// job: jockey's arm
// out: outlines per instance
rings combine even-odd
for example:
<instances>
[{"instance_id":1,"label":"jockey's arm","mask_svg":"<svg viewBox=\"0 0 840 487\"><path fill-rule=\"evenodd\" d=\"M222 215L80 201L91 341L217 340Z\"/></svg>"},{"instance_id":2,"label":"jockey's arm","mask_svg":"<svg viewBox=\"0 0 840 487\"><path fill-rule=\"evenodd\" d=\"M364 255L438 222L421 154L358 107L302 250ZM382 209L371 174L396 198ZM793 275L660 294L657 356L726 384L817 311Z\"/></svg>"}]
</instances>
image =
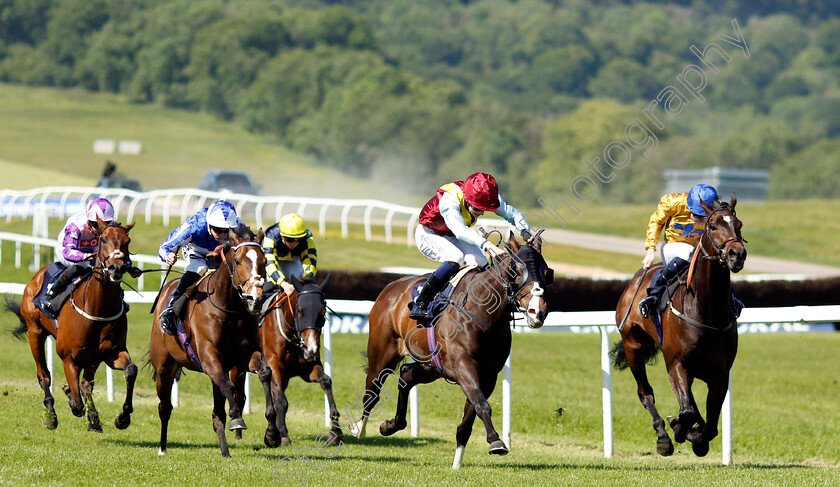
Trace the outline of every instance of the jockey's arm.
<instances>
[{"instance_id":1,"label":"jockey's arm","mask_svg":"<svg viewBox=\"0 0 840 487\"><path fill-rule=\"evenodd\" d=\"M69 222L64 228L60 239L60 243L62 247L62 256L67 260L73 262L80 262L86 258L89 254L79 250L79 242L82 231L75 223Z\"/></svg>"},{"instance_id":2,"label":"jockey's arm","mask_svg":"<svg viewBox=\"0 0 840 487\"><path fill-rule=\"evenodd\" d=\"M523 213L513 206L506 203L500 195L499 197L500 207L494 213L504 219L515 227L519 232L522 237L527 232L533 236L534 232L528 223Z\"/></svg>"},{"instance_id":3,"label":"jockey's arm","mask_svg":"<svg viewBox=\"0 0 840 487\"><path fill-rule=\"evenodd\" d=\"M192 236L191 229L193 228L192 217L180 226L172 231L164 242L161 243L158 254L161 261L171 265L174 264L171 254L175 254L174 259L177 260L177 249L181 246L190 242Z\"/></svg>"},{"instance_id":4,"label":"jockey's arm","mask_svg":"<svg viewBox=\"0 0 840 487\"><path fill-rule=\"evenodd\" d=\"M263 249L266 259L266 274L269 282L278 285L285 281L285 277L279 267L276 252L276 243L274 239L267 234L266 234L263 241Z\"/></svg>"},{"instance_id":5,"label":"jockey's arm","mask_svg":"<svg viewBox=\"0 0 840 487\"><path fill-rule=\"evenodd\" d=\"M309 279L313 279L317 273L317 252L315 247L313 238L309 237L306 242L308 247L302 252L300 257L303 270L302 278L306 280Z\"/></svg>"},{"instance_id":6,"label":"jockey's arm","mask_svg":"<svg viewBox=\"0 0 840 487\"><path fill-rule=\"evenodd\" d=\"M444 193L441 197L439 203L440 212L447 226L458 239L469 244L480 248L486 240L468 227L461 213L460 204L455 197L448 193Z\"/></svg>"}]
</instances>

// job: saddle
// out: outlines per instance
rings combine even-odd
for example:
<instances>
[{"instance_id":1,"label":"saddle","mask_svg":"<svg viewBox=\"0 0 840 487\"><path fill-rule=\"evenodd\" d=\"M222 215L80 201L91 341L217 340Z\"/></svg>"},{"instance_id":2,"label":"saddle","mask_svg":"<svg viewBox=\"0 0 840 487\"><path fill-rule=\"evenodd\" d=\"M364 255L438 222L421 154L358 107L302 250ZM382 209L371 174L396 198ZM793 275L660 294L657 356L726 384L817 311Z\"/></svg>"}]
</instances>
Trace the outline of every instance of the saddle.
<instances>
[{"instance_id":1,"label":"saddle","mask_svg":"<svg viewBox=\"0 0 840 487\"><path fill-rule=\"evenodd\" d=\"M427 323L433 324L434 318L444 311L448 305L455 288L465 274L471 270L477 267L473 265L463 267L451 278L446 286L431 301L427 309ZM416 300L425 282L421 282L412 287L411 292L411 299L407 305L409 309L413 309Z\"/></svg>"},{"instance_id":2,"label":"saddle","mask_svg":"<svg viewBox=\"0 0 840 487\"><path fill-rule=\"evenodd\" d=\"M41 288L33 300L33 304L45 314L49 319L56 320L58 313L43 305L42 301L45 297L47 291L52 285L60 277L67 267L59 262L53 262L45 271ZM53 299L53 303L58 304L57 309L60 311L63 306L78 286L92 275L92 270L88 271L77 277L59 294Z\"/></svg>"}]
</instances>

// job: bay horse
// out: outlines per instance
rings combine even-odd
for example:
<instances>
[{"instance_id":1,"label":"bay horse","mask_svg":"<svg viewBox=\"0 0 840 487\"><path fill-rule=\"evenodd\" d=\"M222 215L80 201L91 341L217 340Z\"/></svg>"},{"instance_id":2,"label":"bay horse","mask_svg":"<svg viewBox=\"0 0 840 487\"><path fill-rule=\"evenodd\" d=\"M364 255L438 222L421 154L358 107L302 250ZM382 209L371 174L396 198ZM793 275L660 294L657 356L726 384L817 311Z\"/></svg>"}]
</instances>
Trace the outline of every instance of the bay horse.
<instances>
[{"instance_id":1,"label":"bay horse","mask_svg":"<svg viewBox=\"0 0 840 487\"><path fill-rule=\"evenodd\" d=\"M40 269L25 287L21 303L6 299L6 309L16 313L22 324L12 332L19 337L28 332L29 343L36 363L38 381L44 393L45 417L43 424L49 429L57 428L58 420L54 407L54 398L50 391L52 379L46 363L45 342L49 336L55 337L55 349L63 362L67 385L62 387L69 400L71 411L76 417L82 417L87 409L88 430L102 432L102 426L93 399L94 378L99 365L103 362L113 369L123 370L126 382L126 396L122 409L113 422L119 430L129 426L133 410L132 397L138 369L131 359L126 347L127 324L126 311L121 284L123 276L128 269L130 232L134 224L123 226L118 223L108 223L98 219L98 227L92 230L99 238L99 246L93 254L92 274L71 293L69 303L62 307L55 322L33 304L41 290L47 265Z\"/></svg>"},{"instance_id":2,"label":"bay horse","mask_svg":"<svg viewBox=\"0 0 840 487\"><path fill-rule=\"evenodd\" d=\"M703 234L696 244L688 277L675 291L671 305L661 314L662 344L658 343L658 333L651 318L642 318L638 304L645 294L635 292L649 285L653 272L638 271L621 296L616 311L616 319L622 338L612 349L613 363L620 370L630 367L636 381L638 397L653 419L653 426L657 434L657 452L664 456L672 455L674 449L663 420L656 409L653 390L648 380L645 367L662 351L672 387L679 404L679 416L667 418L678 444L689 440L696 456L706 456L710 441L717 436L719 416L728 387L730 370L736 356L738 336L729 272L738 272L743 268L747 254L741 234L742 222L736 217L735 208L737 200L733 192L730 203L716 201L713 208L703 202L703 209L708 216ZM704 380L708 387L706 402L706 421L702 418L691 390L694 379Z\"/></svg>"},{"instance_id":3,"label":"bay horse","mask_svg":"<svg viewBox=\"0 0 840 487\"><path fill-rule=\"evenodd\" d=\"M364 438L367 421L380 397L384 382L404 356L411 355L415 361L402 364L398 377L398 394L395 418L380 423L380 434L389 436L405 428L408 393L417 384L429 383L442 377L459 385L466 396L463 417L456 431L456 450L452 469L460 468L476 415L484 422L490 454L507 454L509 448L500 438L491 421L491 409L488 400L495 387L498 374L502 369L511 349L511 324L513 311L523 311L529 328L541 328L548 311L543 295L545 288L551 281L550 272L542 256L539 235L520 246L510 233L505 254L483 271L472 269L463 276L455 288L448 305L430 324L437 344L433 355L427 335L428 330L409 317L412 288L425 281L427 276L408 276L388 284L377 298L370 312L367 354L368 366L362 416L359 421L350 425L350 432L359 439Z\"/></svg>"},{"instance_id":4,"label":"bay horse","mask_svg":"<svg viewBox=\"0 0 840 487\"><path fill-rule=\"evenodd\" d=\"M182 368L203 372L209 376L213 387L214 407L212 417L213 427L218 436L222 456L230 457L225 431L225 401L229 404L230 430L246 429L240 407L234 399L234 386L227 375L233 367L257 373L264 388L266 399L265 416L268 422L264 442L271 448L279 445L271 387L271 371L264 361L259 342L257 317L265 280L266 259L261 246L264 234L261 228L256 238L249 228L242 225L230 232L230 241L226 242L219 252L222 261L217 270L197 284L194 294L188 302L184 322L186 336L191 347L185 347L177 336L168 335L161 330L159 318L167 299L159 299L155 308L151 337L149 360L154 369L159 405L158 409L161 427L159 456L167 454L167 430L172 410L171 393L173 382ZM168 282L161 292L166 297L178 284L178 279ZM195 358L191 357L187 350L194 351Z\"/></svg>"},{"instance_id":5,"label":"bay horse","mask_svg":"<svg viewBox=\"0 0 840 487\"><path fill-rule=\"evenodd\" d=\"M344 440L339 423L339 412L334 399L331 378L324 371L320 356L320 338L322 329L325 324L326 304L324 292L330 281L329 275L319 284L309 281L302 281L293 275L290 280L295 290L291 295L281 292L272 296L259 332L261 345L266 361L272 372L272 390L277 391L274 396L277 425L282 445L291 445L285 420L288 407L288 401L285 392L291 379L298 376L306 382L317 382L325 393L330 407L331 429L327 442L335 447ZM236 387L236 397L240 407L244 406L244 375L234 368L231 375ZM241 431L236 431L237 438L241 438Z\"/></svg>"}]
</instances>

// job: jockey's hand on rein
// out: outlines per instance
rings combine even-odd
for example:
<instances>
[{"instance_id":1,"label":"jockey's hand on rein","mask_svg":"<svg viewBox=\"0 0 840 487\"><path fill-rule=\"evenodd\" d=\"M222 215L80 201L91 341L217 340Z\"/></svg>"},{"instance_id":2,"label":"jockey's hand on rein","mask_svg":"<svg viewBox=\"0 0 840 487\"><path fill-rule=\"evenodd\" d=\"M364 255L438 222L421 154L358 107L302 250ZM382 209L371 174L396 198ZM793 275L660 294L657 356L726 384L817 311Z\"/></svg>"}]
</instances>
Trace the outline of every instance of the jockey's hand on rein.
<instances>
[{"instance_id":1,"label":"jockey's hand on rein","mask_svg":"<svg viewBox=\"0 0 840 487\"><path fill-rule=\"evenodd\" d=\"M488 240L481 245L481 249L486 253L493 259L500 257L504 255L504 251L498 247Z\"/></svg>"},{"instance_id":2,"label":"jockey's hand on rein","mask_svg":"<svg viewBox=\"0 0 840 487\"><path fill-rule=\"evenodd\" d=\"M137 278L141 276L144 272L140 269L132 266L127 269L127 273L133 278Z\"/></svg>"}]
</instances>

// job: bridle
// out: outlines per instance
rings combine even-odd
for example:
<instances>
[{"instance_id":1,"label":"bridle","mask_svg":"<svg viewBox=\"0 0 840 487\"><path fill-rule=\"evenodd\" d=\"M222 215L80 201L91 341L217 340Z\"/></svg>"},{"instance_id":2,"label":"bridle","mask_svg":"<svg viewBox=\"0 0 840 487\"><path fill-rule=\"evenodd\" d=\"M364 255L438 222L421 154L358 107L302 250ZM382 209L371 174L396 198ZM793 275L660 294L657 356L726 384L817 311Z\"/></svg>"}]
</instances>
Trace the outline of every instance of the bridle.
<instances>
[{"instance_id":1,"label":"bridle","mask_svg":"<svg viewBox=\"0 0 840 487\"><path fill-rule=\"evenodd\" d=\"M241 279L237 272L238 265L235 258L228 260L225 252L221 252L222 260L230 275L231 281L239 296L242 301L247 302L248 295L244 290L245 285L250 283L252 287L262 287L265 283L265 278L258 275L253 275L249 278L245 280ZM237 244L231 248L233 255L240 247L254 246L262 251L262 247L259 243L251 241L247 241Z\"/></svg>"},{"instance_id":2,"label":"bridle","mask_svg":"<svg viewBox=\"0 0 840 487\"><path fill-rule=\"evenodd\" d=\"M96 255L94 263L91 267L93 273L98 273L114 283L121 283L125 270L125 262L120 266L115 268L113 272L108 271L107 261L111 259L125 259L126 255L120 249L116 249L103 258L102 255L102 240L101 236L108 227L115 227L120 228L120 224L110 224L101 231L98 239ZM106 317L97 317L86 312L76 304L73 293L70 293L70 304L77 313L89 320L97 322L110 322L115 320L122 316L126 311L126 307L125 302L121 300L120 309L117 313L112 316ZM84 297L86 294L90 279L84 282L85 289L83 295ZM119 274L119 279L114 277Z\"/></svg>"},{"instance_id":3,"label":"bridle","mask_svg":"<svg viewBox=\"0 0 840 487\"><path fill-rule=\"evenodd\" d=\"M702 243L704 235L714 249L713 253L708 251L704 245L700 245L700 247L703 252L704 258L711 260L716 260L718 264L725 265L726 263L726 254L730 245L737 242L743 244L748 242L740 236L737 235L729 238L718 244L709 232L709 222L714 214L730 207L726 206L713 210L711 214L707 217L703 235L700 240Z\"/></svg>"}]
</instances>

